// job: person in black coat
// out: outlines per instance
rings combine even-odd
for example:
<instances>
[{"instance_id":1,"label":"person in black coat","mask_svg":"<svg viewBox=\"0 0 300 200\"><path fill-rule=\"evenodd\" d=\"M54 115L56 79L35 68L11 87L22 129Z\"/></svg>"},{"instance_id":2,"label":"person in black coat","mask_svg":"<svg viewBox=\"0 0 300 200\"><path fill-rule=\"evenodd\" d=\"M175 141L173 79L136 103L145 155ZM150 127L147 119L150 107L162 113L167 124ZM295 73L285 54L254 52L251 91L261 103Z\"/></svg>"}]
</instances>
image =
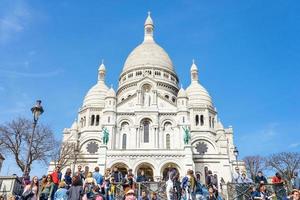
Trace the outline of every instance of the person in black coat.
<instances>
[{"instance_id":1,"label":"person in black coat","mask_svg":"<svg viewBox=\"0 0 300 200\"><path fill-rule=\"evenodd\" d=\"M135 181L140 182L144 182L148 181L146 176L145 175L144 170L141 170L141 171L140 175L137 176L137 180Z\"/></svg>"},{"instance_id":2,"label":"person in black coat","mask_svg":"<svg viewBox=\"0 0 300 200\"><path fill-rule=\"evenodd\" d=\"M267 184L267 180L265 176L263 175L262 171L259 171L256 177L255 178L255 183L260 184Z\"/></svg>"}]
</instances>

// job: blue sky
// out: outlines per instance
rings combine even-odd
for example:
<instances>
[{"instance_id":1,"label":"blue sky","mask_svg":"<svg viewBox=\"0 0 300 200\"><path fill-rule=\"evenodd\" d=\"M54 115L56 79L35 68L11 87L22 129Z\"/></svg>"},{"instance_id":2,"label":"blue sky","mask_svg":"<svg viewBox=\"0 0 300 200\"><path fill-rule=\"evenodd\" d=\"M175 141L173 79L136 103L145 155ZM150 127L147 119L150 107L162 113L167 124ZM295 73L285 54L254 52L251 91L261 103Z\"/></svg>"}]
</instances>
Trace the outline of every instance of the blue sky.
<instances>
[{"instance_id":1,"label":"blue sky","mask_svg":"<svg viewBox=\"0 0 300 200\"><path fill-rule=\"evenodd\" d=\"M23 1L1 0L0 5L0 124L19 116L31 117L30 108L37 99L42 99L45 111L40 121L51 126L59 139L64 127L69 127L77 116L77 112L87 91L96 82L98 65L104 58L107 71L107 86L112 85L116 90L118 83L118 76L130 51L143 40L143 24L149 9L155 24L155 39L169 54L175 66L176 71L184 88L190 84L189 68L194 57L199 69L200 82L206 87L213 99L224 126L232 125L235 132L234 138L242 156L257 154L267 155L273 152L288 151L299 151L300 147L300 102L299 60L300 56L300 1L262 1L258 0L240 1L115 1L35 1ZM6 160L1 174L10 174L18 170ZM46 167L34 167L40 174L46 171Z\"/></svg>"}]
</instances>

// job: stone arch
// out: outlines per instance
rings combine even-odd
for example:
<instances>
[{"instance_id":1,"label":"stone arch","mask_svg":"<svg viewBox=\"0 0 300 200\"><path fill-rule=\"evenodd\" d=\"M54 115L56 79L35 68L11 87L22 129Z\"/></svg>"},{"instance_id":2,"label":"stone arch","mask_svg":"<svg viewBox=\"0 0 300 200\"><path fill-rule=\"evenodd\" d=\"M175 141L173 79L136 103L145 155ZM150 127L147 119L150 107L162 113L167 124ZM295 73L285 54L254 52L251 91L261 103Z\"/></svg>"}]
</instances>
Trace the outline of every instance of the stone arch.
<instances>
[{"instance_id":1,"label":"stone arch","mask_svg":"<svg viewBox=\"0 0 300 200\"><path fill-rule=\"evenodd\" d=\"M120 125L120 129L122 130L126 130L130 128L130 123L129 125L128 121L122 121Z\"/></svg>"},{"instance_id":2,"label":"stone arch","mask_svg":"<svg viewBox=\"0 0 300 200\"><path fill-rule=\"evenodd\" d=\"M192 138L191 143L192 145L199 141L205 141L209 143L214 149L216 152L218 149L218 148L215 142L213 141L209 138L205 136L196 136Z\"/></svg>"},{"instance_id":3,"label":"stone arch","mask_svg":"<svg viewBox=\"0 0 300 200\"><path fill-rule=\"evenodd\" d=\"M142 162L137 163L134 168L134 172L138 178L138 176L140 176L142 170L143 170L147 179L147 180L154 181L154 171L155 169L153 165L149 162L145 161L140 161Z\"/></svg>"},{"instance_id":4,"label":"stone arch","mask_svg":"<svg viewBox=\"0 0 300 200\"><path fill-rule=\"evenodd\" d=\"M165 116L161 118L160 123L160 127L164 127L164 125L166 122L170 122L172 124L172 128L173 127L176 125L174 119L171 119L173 118L169 116Z\"/></svg>"},{"instance_id":5,"label":"stone arch","mask_svg":"<svg viewBox=\"0 0 300 200\"><path fill-rule=\"evenodd\" d=\"M160 165L160 175L162 178L162 180L168 180L168 174L170 170L171 169L175 168L178 173L181 173L182 172L180 167L176 162L172 161L166 161ZM181 175L183 175L182 173Z\"/></svg>"},{"instance_id":6,"label":"stone arch","mask_svg":"<svg viewBox=\"0 0 300 200\"><path fill-rule=\"evenodd\" d=\"M80 141L79 149L83 149L81 148L87 143L91 141L95 141L100 143L101 145L102 140L101 139L90 136L91 137L87 137L83 139L85 140Z\"/></svg>"},{"instance_id":7,"label":"stone arch","mask_svg":"<svg viewBox=\"0 0 300 200\"><path fill-rule=\"evenodd\" d=\"M192 148L194 154L201 154L199 155L208 154L214 154L218 153L218 149L211 141L204 138L203 138L196 140L192 141L191 145L193 146L193 150Z\"/></svg>"},{"instance_id":8,"label":"stone arch","mask_svg":"<svg viewBox=\"0 0 300 200\"><path fill-rule=\"evenodd\" d=\"M139 125L144 121L142 120L149 119L152 125L154 122L154 120L152 116L140 116L137 120L138 123L137 124Z\"/></svg>"},{"instance_id":9,"label":"stone arch","mask_svg":"<svg viewBox=\"0 0 300 200\"><path fill-rule=\"evenodd\" d=\"M140 90L144 89L142 87L147 84L149 84L151 86L151 90L156 90L157 88L156 87L156 83L151 80L150 79L146 77L146 79L145 77L143 81L142 79L142 81L138 83L137 88Z\"/></svg>"},{"instance_id":10,"label":"stone arch","mask_svg":"<svg viewBox=\"0 0 300 200\"><path fill-rule=\"evenodd\" d=\"M79 150L79 151L83 151L85 153L94 154L98 152L100 148L101 142L99 139L96 139L91 137L87 139L80 143Z\"/></svg>"},{"instance_id":11,"label":"stone arch","mask_svg":"<svg viewBox=\"0 0 300 200\"><path fill-rule=\"evenodd\" d=\"M115 166L116 167L118 168L118 169L122 174L124 176L127 174L128 170L129 169L130 169L127 164L124 164L127 162L122 162L118 160L119 161L117 161L113 164L110 165L111 172Z\"/></svg>"},{"instance_id":12,"label":"stone arch","mask_svg":"<svg viewBox=\"0 0 300 200\"><path fill-rule=\"evenodd\" d=\"M123 116L121 117L117 120L117 126L120 126L121 128L121 124L124 122L127 122L129 125L130 126L134 125L133 124L133 122L131 118L127 116L128 117Z\"/></svg>"}]
</instances>

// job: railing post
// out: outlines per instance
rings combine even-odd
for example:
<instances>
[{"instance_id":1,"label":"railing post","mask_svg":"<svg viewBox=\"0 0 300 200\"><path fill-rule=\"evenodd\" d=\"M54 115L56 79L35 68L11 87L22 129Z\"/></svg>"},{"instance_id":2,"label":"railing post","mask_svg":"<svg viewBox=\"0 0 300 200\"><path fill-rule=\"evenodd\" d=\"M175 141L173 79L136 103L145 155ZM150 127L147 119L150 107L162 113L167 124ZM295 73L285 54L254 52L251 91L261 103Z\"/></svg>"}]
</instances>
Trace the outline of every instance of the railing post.
<instances>
[{"instance_id":1,"label":"railing post","mask_svg":"<svg viewBox=\"0 0 300 200\"><path fill-rule=\"evenodd\" d=\"M138 197L137 197L138 199L141 195L141 190L140 192L141 188L141 183L139 181L138 186Z\"/></svg>"}]
</instances>

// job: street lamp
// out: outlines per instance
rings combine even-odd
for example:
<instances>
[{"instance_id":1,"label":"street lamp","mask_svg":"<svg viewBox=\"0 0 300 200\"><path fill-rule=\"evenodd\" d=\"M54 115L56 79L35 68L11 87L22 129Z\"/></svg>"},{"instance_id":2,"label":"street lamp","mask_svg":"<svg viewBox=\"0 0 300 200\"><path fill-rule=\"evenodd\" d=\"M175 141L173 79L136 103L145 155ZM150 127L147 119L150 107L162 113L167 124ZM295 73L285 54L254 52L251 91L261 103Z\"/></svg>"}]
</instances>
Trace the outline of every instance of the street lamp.
<instances>
[{"instance_id":1,"label":"street lamp","mask_svg":"<svg viewBox=\"0 0 300 200\"><path fill-rule=\"evenodd\" d=\"M239 152L236 146L235 145L234 150L233 152L236 159L237 169L238 167L238 158Z\"/></svg>"},{"instance_id":2,"label":"street lamp","mask_svg":"<svg viewBox=\"0 0 300 200\"><path fill-rule=\"evenodd\" d=\"M31 108L31 111L33 115L33 127L29 142L29 147L27 157L26 163L23 174L24 174L23 176L25 177L27 172L29 168L29 160L31 155L31 151L33 139L36 127L39 117L44 111L42 106L41 105L41 100L37 100L35 105Z\"/></svg>"},{"instance_id":3,"label":"street lamp","mask_svg":"<svg viewBox=\"0 0 300 200\"><path fill-rule=\"evenodd\" d=\"M74 156L73 167L72 172L73 170L72 174L73 172L73 176L75 176L75 167L77 163L77 156L79 153L79 139L78 141L77 139L76 144L74 144L74 148L75 146L74 151L75 155Z\"/></svg>"}]
</instances>

